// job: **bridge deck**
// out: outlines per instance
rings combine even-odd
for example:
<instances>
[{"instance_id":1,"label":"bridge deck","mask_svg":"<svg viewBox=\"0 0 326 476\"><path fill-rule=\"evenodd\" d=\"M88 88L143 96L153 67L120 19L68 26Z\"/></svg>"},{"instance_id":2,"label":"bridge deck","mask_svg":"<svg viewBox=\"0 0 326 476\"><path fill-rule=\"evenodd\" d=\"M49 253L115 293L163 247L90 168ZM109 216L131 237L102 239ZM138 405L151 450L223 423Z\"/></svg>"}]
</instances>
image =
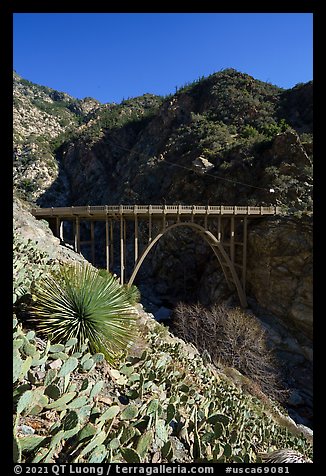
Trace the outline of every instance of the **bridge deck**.
<instances>
[{"instance_id":1,"label":"bridge deck","mask_svg":"<svg viewBox=\"0 0 326 476\"><path fill-rule=\"evenodd\" d=\"M80 206L62 207L40 208L32 208L32 214L36 217L44 218L59 217L65 217L66 219L78 217L90 220L94 219L99 220L109 217L118 217L122 216L131 218L136 215L145 217L149 215L160 217L163 215L170 216L190 215L203 216L207 215L242 216L248 216L257 217L265 215L274 215L280 213L280 208L273 206L266 207L240 206L219 206L211 205L207 206L185 205L103 205L99 206Z\"/></svg>"}]
</instances>

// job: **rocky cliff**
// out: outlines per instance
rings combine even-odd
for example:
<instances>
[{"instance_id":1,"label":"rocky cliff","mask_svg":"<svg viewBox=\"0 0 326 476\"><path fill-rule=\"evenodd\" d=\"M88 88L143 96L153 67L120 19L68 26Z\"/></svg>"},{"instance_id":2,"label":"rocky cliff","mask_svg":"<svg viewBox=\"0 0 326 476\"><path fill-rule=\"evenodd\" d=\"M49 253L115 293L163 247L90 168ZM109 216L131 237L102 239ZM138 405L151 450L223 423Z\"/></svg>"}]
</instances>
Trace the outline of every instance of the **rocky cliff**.
<instances>
[{"instance_id":1,"label":"rocky cliff","mask_svg":"<svg viewBox=\"0 0 326 476\"><path fill-rule=\"evenodd\" d=\"M280 205L283 211L281 218L256 221L249 226L247 293L251 303L265 319L271 335L274 344L293 368L302 358L301 365L309 367L311 360L312 302L312 82L287 90L256 80L248 75L229 69L201 79L178 90L176 94L163 98L148 94L116 104L101 104L89 98L81 101L59 92L39 86L14 75L14 176L17 194L42 206L132 203L170 203L260 205ZM209 303L227 296L223 276L208 247L188 233L182 233L169 240L162 241L144 266L139 282L157 303L163 300L172 304L181 299L191 299ZM285 342L290 335L298 345Z\"/></svg>"}]
</instances>

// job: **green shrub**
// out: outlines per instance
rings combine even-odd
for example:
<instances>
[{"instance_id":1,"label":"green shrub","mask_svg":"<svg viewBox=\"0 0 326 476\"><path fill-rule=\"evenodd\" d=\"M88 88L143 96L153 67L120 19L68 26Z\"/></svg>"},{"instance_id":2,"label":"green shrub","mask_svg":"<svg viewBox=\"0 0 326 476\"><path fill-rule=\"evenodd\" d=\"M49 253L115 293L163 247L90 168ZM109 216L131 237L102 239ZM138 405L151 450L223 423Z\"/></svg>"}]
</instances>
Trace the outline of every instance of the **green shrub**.
<instances>
[{"instance_id":1,"label":"green shrub","mask_svg":"<svg viewBox=\"0 0 326 476\"><path fill-rule=\"evenodd\" d=\"M77 338L76 350L80 348L88 338L90 352L102 352L111 364L132 341L136 334L136 312L129 302L128 298L119 282L112 276L105 278L99 275L98 270L88 265L75 264L74 266L62 265L56 273L43 277L37 284L34 291L36 301L30 309L31 321L42 334L50 337L53 342L61 342L73 338Z\"/></svg>"},{"instance_id":2,"label":"green shrub","mask_svg":"<svg viewBox=\"0 0 326 476\"><path fill-rule=\"evenodd\" d=\"M28 178L24 178L21 182L21 186L24 190L26 193L30 193L34 192L37 188L37 186L35 182L33 182L33 180Z\"/></svg>"},{"instance_id":3,"label":"green shrub","mask_svg":"<svg viewBox=\"0 0 326 476\"><path fill-rule=\"evenodd\" d=\"M253 137L257 136L259 133L256 128L248 124L249 125L244 126L244 127L241 132L241 135L246 138Z\"/></svg>"},{"instance_id":4,"label":"green shrub","mask_svg":"<svg viewBox=\"0 0 326 476\"><path fill-rule=\"evenodd\" d=\"M283 118L277 123L267 123L260 126L260 131L267 136L267 137L272 138L276 135L286 131L286 130L290 128L290 127L286 122L284 118Z\"/></svg>"}]
</instances>

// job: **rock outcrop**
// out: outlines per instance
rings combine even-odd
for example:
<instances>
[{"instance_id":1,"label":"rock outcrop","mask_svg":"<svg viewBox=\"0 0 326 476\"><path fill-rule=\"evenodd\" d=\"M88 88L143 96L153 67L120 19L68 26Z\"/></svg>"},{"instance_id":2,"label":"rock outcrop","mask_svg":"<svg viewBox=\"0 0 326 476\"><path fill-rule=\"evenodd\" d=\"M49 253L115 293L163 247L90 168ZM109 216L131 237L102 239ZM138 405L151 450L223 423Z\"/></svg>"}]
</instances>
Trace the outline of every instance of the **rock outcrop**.
<instances>
[{"instance_id":1,"label":"rock outcrop","mask_svg":"<svg viewBox=\"0 0 326 476\"><path fill-rule=\"evenodd\" d=\"M249 294L254 296L260 305L288 323L289 327L295 327L298 333L304 333L307 337L312 338L312 308L313 304L312 285L312 253L313 249L312 236L312 226L311 219L300 220L277 218L257 224L252 224L249 233L247 282Z\"/></svg>"}]
</instances>

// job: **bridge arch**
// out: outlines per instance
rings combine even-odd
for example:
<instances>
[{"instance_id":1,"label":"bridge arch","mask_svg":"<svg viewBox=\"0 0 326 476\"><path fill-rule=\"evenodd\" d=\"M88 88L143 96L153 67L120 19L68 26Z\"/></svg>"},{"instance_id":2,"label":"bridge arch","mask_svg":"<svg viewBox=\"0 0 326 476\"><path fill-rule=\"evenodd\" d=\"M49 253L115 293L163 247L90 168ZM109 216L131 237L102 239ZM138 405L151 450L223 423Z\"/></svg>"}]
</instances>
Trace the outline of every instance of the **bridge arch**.
<instances>
[{"instance_id":1,"label":"bridge arch","mask_svg":"<svg viewBox=\"0 0 326 476\"><path fill-rule=\"evenodd\" d=\"M214 253L220 264L224 275L229 286L230 286L230 280L228 276L227 267L229 270L239 298L242 307L247 307L246 295L238 276L234 265L222 244L213 233L196 223L192 222L182 222L178 223L175 223L167 227L159 233L156 236L147 246L138 260L127 285L131 286L146 257L163 235L172 230L179 227L186 227L191 228L207 242Z\"/></svg>"}]
</instances>

